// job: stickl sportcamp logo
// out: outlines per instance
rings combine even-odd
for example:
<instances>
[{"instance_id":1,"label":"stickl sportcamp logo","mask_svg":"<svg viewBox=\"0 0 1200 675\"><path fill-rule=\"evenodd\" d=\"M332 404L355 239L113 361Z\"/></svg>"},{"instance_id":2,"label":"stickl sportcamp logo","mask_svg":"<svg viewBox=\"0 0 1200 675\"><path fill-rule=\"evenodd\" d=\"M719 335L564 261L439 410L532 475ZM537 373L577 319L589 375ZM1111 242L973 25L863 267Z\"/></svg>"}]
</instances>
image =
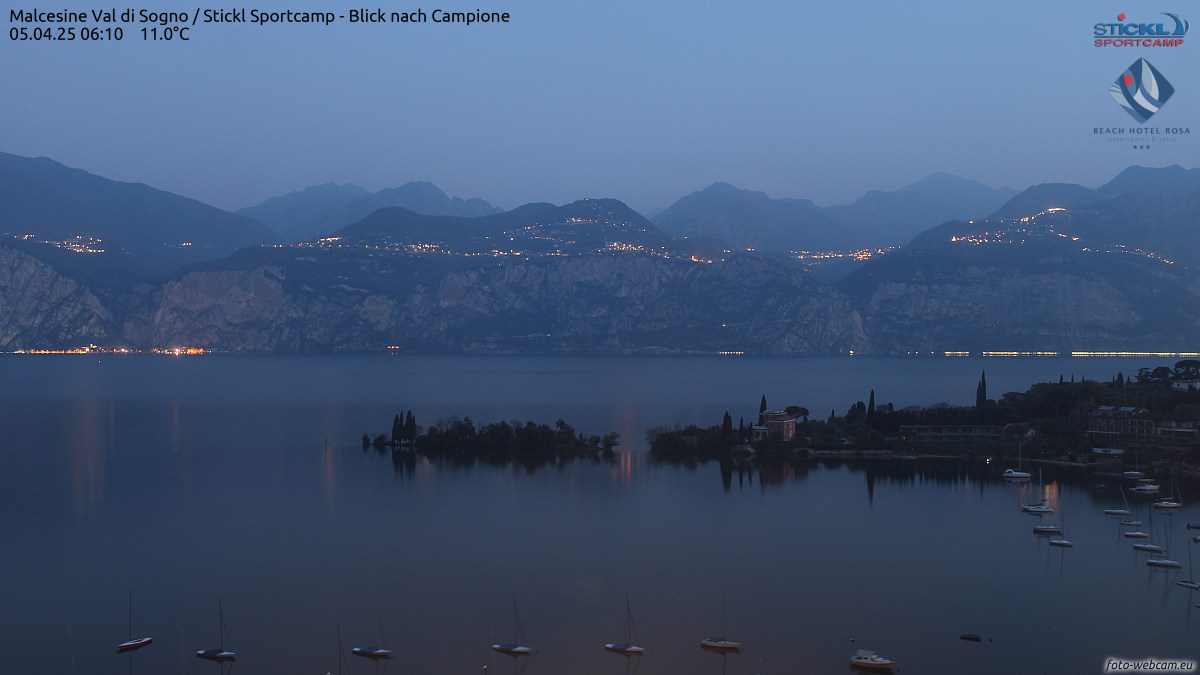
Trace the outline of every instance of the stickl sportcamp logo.
<instances>
[{"instance_id":1,"label":"stickl sportcamp logo","mask_svg":"<svg viewBox=\"0 0 1200 675\"><path fill-rule=\"evenodd\" d=\"M1115 23L1095 23L1093 29L1095 47L1176 47L1184 44L1184 38L1190 27L1189 22L1172 13L1162 13L1174 23L1162 22L1150 23L1126 22L1126 14L1120 13Z\"/></svg>"},{"instance_id":2,"label":"stickl sportcamp logo","mask_svg":"<svg viewBox=\"0 0 1200 675\"><path fill-rule=\"evenodd\" d=\"M1167 79L1145 59L1141 58L1136 61L1116 79L1109 89L1111 96L1139 123L1143 123L1159 111L1174 93L1174 89Z\"/></svg>"}]
</instances>

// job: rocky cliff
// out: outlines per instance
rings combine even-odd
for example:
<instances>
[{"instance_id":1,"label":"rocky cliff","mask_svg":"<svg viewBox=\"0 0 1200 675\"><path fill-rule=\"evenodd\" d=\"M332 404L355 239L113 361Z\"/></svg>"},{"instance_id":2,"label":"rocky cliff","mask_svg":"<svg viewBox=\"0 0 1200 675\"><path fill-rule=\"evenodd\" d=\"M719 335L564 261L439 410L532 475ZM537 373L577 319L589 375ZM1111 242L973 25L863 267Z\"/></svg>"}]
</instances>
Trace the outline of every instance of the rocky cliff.
<instances>
[{"instance_id":1,"label":"rocky cliff","mask_svg":"<svg viewBox=\"0 0 1200 675\"><path fill-rule=\"evenodd\" d=\"M0 243L0 349L7 350L29 347L56 348L77 346L111 341L115 336L113 310L87 285L23 250Z\"/></svg>"},{"instance_id":2,"label":"rocky cliff","mask_svg":"<svg viewBox=\"0 0 1200 675\"><path fill-rule=\"evenodd\" d=\"M235 351L300 351L376 349L395 344L414 351L651 353L737 351L775 354L862 351L870 347L859 318L844 297L779 263L742 257L714 265L642 255L595 255L467 265L448 265L414 256L374 256L333 252L299 255L286 251L254 263L192 270L166 282L131 313L126 335L142 345L186 344Z\"/></svg>"}]
</instances>

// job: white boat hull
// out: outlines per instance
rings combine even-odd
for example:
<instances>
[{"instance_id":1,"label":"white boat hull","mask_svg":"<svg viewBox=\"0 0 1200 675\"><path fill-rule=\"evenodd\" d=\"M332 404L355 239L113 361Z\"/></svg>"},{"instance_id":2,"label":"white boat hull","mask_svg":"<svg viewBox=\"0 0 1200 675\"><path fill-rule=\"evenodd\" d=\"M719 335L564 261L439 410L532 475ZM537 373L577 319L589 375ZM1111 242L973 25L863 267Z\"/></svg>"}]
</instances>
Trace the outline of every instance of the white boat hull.
<instances>
[{"instance_id":1,"label":"white boat hull","mask_svg":"<svg viewBox=\"0 0 1200 675\"><path fill-rule=\"evenodd\" d=\"M701 648L717 651L738 652L742 651L743 647L742 643L716 638L711 638L700 641Z\"/></svg>"},{"instance_id":2,"label":"white boat hull","mask_svg":"<svg viewBox=\"0 0 1200 675\"><path fill-rule=\"evenodd\" d=\"M605 649L616 653L627 654L643 654L646 650L642 647L633 645L610 643L605 645Z\"/></svg>"},{"instance_id":3,"label":"white boat hull","mask_svg":"<svg viewBox=\"0 0 1200 675\"><path fill-rule=\"evenodd\" d=\"M520 655L532 653L532 648L527 646L515 644L495 644L491 646L493 650L501 653L513 655Z\"/></svg>"}]
</instances>

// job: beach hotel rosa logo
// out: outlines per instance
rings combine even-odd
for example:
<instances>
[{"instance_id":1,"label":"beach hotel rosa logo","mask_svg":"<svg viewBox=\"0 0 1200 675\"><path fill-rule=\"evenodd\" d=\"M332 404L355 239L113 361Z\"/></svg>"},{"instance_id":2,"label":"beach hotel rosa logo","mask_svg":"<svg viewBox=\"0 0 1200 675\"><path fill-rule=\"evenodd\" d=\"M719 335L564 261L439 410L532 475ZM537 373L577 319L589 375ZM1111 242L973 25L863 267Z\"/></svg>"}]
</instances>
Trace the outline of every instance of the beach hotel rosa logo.
<instances>
[{"instance_id":1,"label":"beach hotel rosa logo","mask_svg":"<svg viewBox=\"0 0 1200 675\"><path fill-rule=\"evenodd\" d=\"M1184 38L1190 27L1189 22L1172 13L1162 13L1172 21L1165 22L1161 21L1148 23L1127 22L1125 13L1117 15L1117 23L1095 23L1093 29L1095 47L1176 47L1184 44Z\"/></svg>"},{"instance_id":2,"label":"beach hotel rosa logo","mask_svg":"<svg viewBox=\"0 0 1200 675\"><path fill-rule=\"evenodd\" d=\"M1159 111L1174 93L1174 89L1164 76L1145 59L1140 58L1121 74L1110 87L1110 95L1139 123L1143 123Z\"/></svg>"}]
</instances>

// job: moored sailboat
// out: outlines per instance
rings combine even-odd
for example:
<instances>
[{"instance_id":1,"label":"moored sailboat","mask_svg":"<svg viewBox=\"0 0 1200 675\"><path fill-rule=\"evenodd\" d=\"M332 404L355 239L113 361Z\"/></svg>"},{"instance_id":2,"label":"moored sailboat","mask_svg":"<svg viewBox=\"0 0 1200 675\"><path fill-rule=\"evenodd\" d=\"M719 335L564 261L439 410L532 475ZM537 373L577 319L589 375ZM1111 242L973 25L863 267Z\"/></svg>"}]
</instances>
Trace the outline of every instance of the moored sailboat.
<instances>
[{"instance_id":1,"label":"moored sailboat","mask_svg":"<svg viewBox=\"0 0 1200 675\"><path fill-rule=\"evenodd\" d=\"M627 594L626 599L626 618L624 643L609 643L605 644L604 648L609 651L622 654L631 655L640 655L645 652L645 648L636 644L641 641L637 639L636 628L633 623L632 615Z\"/></svg>"},{"instance_id":2,"label":"moored sailboat","mask_svg":"<svg viewBox=\"0 0 1200 675\"><path fill-rule=\"evenodd\" d=\"M355 647L350 650L353 655L370 659L376 661L393 658L394 654L391 650L377 645L362 647ZM376 618L378 638L380 643L386 643L382 631L381 624L377 614Z\"/></svg>"},{"instance_id":3,"label":"moored sailboat","mask_svg":"<svg viewBox=\"0 0 1200 675\"><path fill-rule=\"evenodd\" d=\"M512 656L520 656L532 653L532 647L524 644L525 640L517 609L515 595L513 601L514 641L509 643L497 643L492 645L492 649L496 652Z\"/></svg>"},{"instance_id":4,"label":"moored sailboat","mask_svg":"<svg viewBox=\"0 0 1200 675\"><path fill-rule=\"evenodd\" d=\"M236 653L230 650L226 649L227 628L223 618L223 607L219 598L218 600L219 608L219 647L205 650L197 650L196 657L217 662L231 662L236 660Z\"/></svg>"},{"instance_id":5,"label":"moored sailboat","mask_svg":"<svg viewBox=\"0 0 1200 675\"><path fill-rule=\"evenodd\" d=\"M142 648L151 644L154 640L150 637L133 638L132 623L132 592L129 593L129 639L125 642L121 643L116 646L117 653L128 653Z\"/></svg>"}]
</instances>

